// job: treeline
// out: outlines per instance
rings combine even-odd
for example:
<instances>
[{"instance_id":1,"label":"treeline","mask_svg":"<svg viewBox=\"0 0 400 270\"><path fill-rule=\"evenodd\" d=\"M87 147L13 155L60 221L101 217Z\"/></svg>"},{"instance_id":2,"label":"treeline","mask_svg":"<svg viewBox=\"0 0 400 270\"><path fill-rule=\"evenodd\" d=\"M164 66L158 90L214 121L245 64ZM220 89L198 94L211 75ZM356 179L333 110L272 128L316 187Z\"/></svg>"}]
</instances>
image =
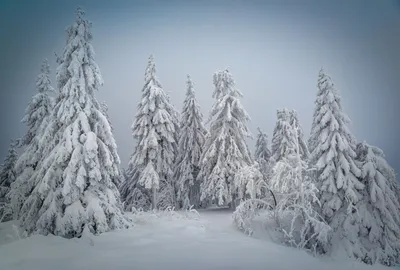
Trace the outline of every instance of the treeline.
<instances>
[{"instance_id":1,"label":"treeline","mask_svg":"<svg viewBox=\"0 0 400 270\"><path fill-rule=\"evenodd\" d=\"M317 253L329 253L338 245L345 247L349 255L367 263L397 264L400 259L400 189L393 170L387 163L381 150L364 142L357 142L348 127L349 120L342 108L341 99L330 77L322 69L319 74L312 128L309 140L305 138L295 110L279 109L270 149L267 135L260 130L257 136L255 154L251 154L245 139L251 137L247 124L250 118L241 103L242 93L236 88L234 79L228 70L217 71L213 76L214 90L213 94L214 102L209 117L209 130L204 126L192 79L188 75L186 95L181 113L177 112L157 77L154 58L150 55L145 74L145 81L132 128L132 135L137 143L126 171L121 168L106 103L100 104L94 95L103 83L99 67L95 62L90 22L84 18L84 12L78 8L75 22L67 30L67 41L62 55L57 59L56 90L51 85L49 63L44 61L36 86L38 91L29 104L23 121L29 128L21 140L13 141L0 173L0 196L3 202L2 220L16 219L27 233L53 234L68 238L79 237L85 229L95 234L132 226L132 222L123 212L135 210L204 208L214 205L228 205L235 210L234 220L238 227L251 234L252 219L258 215L275 220L284 243ZM21 148L21 153L18 158L16 148Z\"/></svg>"}]
</instances>

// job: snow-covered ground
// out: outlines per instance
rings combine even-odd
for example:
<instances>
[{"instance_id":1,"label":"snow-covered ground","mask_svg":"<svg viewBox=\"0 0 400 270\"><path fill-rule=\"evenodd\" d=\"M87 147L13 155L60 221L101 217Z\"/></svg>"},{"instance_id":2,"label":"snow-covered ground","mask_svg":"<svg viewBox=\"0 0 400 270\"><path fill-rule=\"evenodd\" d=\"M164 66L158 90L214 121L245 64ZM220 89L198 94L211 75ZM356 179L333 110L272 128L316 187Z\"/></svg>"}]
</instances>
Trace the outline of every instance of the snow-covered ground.
<instances>
[{"instance_id":1,"label":"snow-covered ground","mask_svg":"<svg viewBox=\"0 0 400 270\"><path fill-rule=\"evenodd\" d=\"M133 229L105 233L97 237L93 236L70 240L52 236L36 236L19 240L11 221L0 225L0 270L11 270L108 270L185 270L212 270L216 269L225 270L283 270L304 269L311 270L330 269L334 270L357 269L389 269L380 265L370 266L343 259L314 258L302 251L279 245L265 239L261 240L244 235L232 225L231 214L230 210L209 210L200 212L200 216L176 213L146 214L135 216L136 225Z\"/></svg>"}]
</instances>

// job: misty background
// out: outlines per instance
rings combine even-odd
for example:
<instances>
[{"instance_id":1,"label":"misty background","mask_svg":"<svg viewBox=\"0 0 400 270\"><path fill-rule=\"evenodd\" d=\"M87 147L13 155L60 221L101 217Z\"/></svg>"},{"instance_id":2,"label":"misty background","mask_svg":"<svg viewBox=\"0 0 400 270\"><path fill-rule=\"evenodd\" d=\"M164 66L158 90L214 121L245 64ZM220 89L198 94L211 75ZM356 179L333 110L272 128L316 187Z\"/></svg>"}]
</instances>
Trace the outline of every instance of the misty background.
<instances>
[{"instance_id":1,"label":"misty background","mask_svg":"<svg viewBox=\"0 0 400 270\"><path fill-rule=\"evenodd\" d=\"M400 1L384 0L355 0L257 1L253 0L149 1L52 1L48 0L22 1L2 0L0 6L0 87L1 93L0 116L0 163L6 154L11 139L23 137L26 127L21 122L26 106L36 92L35 83L43 59L48 57L52 70L52 83L56 87L55 74L56 65L54 52L61 54L65 45L66 27L75 21L75 9L80 5L86 12L86 17L93 22L93 46L105 83L97 94L97 100L107 102L122 165L125 169L135 146L130 128L141 96L148 56L154 53L158 77L177 109L181 111L186 89L186 74L190 74L195 84L196 94L206 121L213 102L212 95L213 89L212 76L215 71L228 67L236 82L237 87L244 95L242 102L252 120L248 125L255 136L259 127L268 134L270 142L276 119L276 110L284 107L297 110L300 121L307 139L310 132L317 89L316 85L319 70L322 66L332 78L342 97L342 106L352 121L350 128L358 141L366 141L383 149L391 166L400 173L400 123L399 119L400 113ZM255 140L249 142L250 149L254 149Z\"/></svg>"}]
</instances>

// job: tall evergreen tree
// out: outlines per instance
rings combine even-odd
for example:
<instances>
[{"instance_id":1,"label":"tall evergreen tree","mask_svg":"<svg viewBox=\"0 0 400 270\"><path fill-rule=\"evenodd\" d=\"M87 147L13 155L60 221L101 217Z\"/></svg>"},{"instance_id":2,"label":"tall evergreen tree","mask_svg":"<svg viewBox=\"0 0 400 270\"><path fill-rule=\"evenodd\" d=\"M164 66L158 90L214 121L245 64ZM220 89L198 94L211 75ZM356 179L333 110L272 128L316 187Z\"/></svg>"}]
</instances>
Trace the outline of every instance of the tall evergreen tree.
<instances>
[{"instance_id":1,"label":"tall evergreen tree","mask_svg":"<svg viewBox=\"0 0 400 270\"><path fill-rule=\"evenodd\" d=\"M101 107L94 94L103 83L100 70L94 59L94 53L92 45L91 23L84 19L84 12L78 7L75 23L67 29L67 42L57 70L57 84L60 91L49 123L45 131L42 139L47 142L42 145L44 159L39 165L34 174L36 185L21 209L20 221L22 226L30 233L53 234L69 238L80 236L85 228L96 234L115 229L128 227L131 223L123 216L119 199L119 193L116 186L119 178L119 158L115 141L109 123L102 112Z\"/></svg>"},{"instance_id":2,"label":"tall evergreen tree","mask_svg":"<svg viewBox=\"0 0 400 270\"><path fill-rule=\"evenodd\" d=\"M397 192L399 184L396 180L395 172L386 161L382 150L364 142L357 145L357 156L362 165L361 170L361 181L366 187L361 193L363 197L356 205L357 212L347 216L345 223L353 230L344 237L345 246L351 255L369 264L380 263L389 266L393 266L400 263L400 201Z\"/></svg>"},{"instance_id":3,"label":"tall evergreen tree","mask_svg":"<svg viewBox=\"0 0 400 270\"><path fill-rule=\"evenodd\" d=\"M268 162L271 156L271 152L268 147L268 135L265 133L259 128L258 127L258 132L256 141L255 150L255 160L259 160L262 159Z\"/></svg>"},{"instance_id":4,"label":"tall evergreen tree","mask_svg":"<svg viewBox=\"0 0 400 270\"><path fill-rule=\"evenodd\" d=\"M16 150L16 146L17 146L15 141L12 141L9 148L8 153L4 160L3 164L1 165L0 178L0 202L5 200L7 198L5 198L10 189L11 184L15 181L15 165L18 158L18 155Z\"/></svg>"},{"instance_id":5,"label":"tall evergreen tree","mask_svg":"<svg viewBox=\"0 0 400 270\"><path fill-rule=\"evenodd\" d=\"M38 93L34 95L26 110L25 116L22 121L27 124L28 128L27 132L22 139L20 144L25 147L22 153L18 159L15 166L16 176L16 180L13 184L9 196L14 217L18 219L19 212L26 197L32 190L34 188L34 184L32 176L40 160L43 158L41 149L42 137L45 129L49 122L49 118L51 114L54 104L54 100L49 94L53 93L54 89L51 84L50 75L50 66L46 58L42 63L40 75L37 77L36 86Z\"/></svg>"},{"instance_id":6,"label":"tall evergreen tree","mask_svg":"<svg viewBox=\"0 0 400 270\"><path fill-rule=\"evenodd\" d=\"M242 95L236 87L231 74L227 69L214 74L214 81L215 89L212 96L216 99L210 115L210 131L204 146L198 178L201 183L201 201L205 200L215 202L219 205L230 204L234 207L234 201L236 198L236 188L234 185L234 176L243 167L251 164L252 160L246 143L245 138L251 136L246 124L250 119L240 102Z\"/></svg>"},{"instance_id":7,"label":"tall evergreen tree","mask_svg":"<svg viewBox=\"0 0 400 270\"><path fill-rule=\"evenodd\" d=\"M351 229L343 223L347 214L355 211L354 206L362 197L360 193L364 186L357 178L361 176L361 171L356 161L356 146L354 137L350 132L347 126L349 122L348 118L343 111L341 103L341 99L330 77L321 69L319 74L316 106L314 114L313 127L311 132L310 143L312 151L310 161L312 166L316 168L315 177L317 187L320 191L320 198L323 216L329 223L334 231L337 232L337 236L341 238Z\"/></svg>"},{"instance_id":8,"label":"tall evergreen tree","mask_svg":"<svg viewBox=\"0 0 400 270\"><path fill-rule=\"evenodd\" d=\"M200 169L199 164L201 154L205 139L206 131L203 125L202 120L203 115L200 111L199 105L195 97L194 85L189 75L187 77L187 88L186 97L181 114L180 131L178 146L178 153L175 166L175 178L177 182L177 200L186 208L193 204L197 208L200 204L200 184L196 179L197 176Z\"/></svg>"},{"instance_id":9,"label":"tall evergreen tree","mask_svg":"<svg viewBox=\"0 0 400 270\"><path fill-rule=\"evenodd\" d=\"M178 127L175 108L170 104L168 95L163 90L161 84L156 76L156 69L153 56L151 54L145 73L145 84L142 91L142 99L138 106L138 110L132 127L133 135L137 142L136 148L129 162L128 174L128 179L121 188L121 192L126 206L135 205L135 190L138 184L145 187L146 190L151 190L152 196L152 205L153 209L158 207L174 206L175 202L174 193L174 185L172 177L176 151L176 134Z\"/></svg>"}]
</instances>

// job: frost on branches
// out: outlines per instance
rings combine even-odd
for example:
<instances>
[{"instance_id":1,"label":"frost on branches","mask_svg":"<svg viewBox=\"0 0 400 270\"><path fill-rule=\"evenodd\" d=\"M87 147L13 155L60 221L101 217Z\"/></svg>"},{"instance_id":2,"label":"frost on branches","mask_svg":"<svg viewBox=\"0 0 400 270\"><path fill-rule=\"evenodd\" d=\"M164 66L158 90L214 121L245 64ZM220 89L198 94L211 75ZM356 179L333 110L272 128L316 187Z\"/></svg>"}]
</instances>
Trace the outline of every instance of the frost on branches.
<instances>
[{"instance_id":1,"label":"frost on branches","mask_svg":"<svg viewBox=\"0 0 400 270\"><path fill-rule=\"evenodd\" d=\"M21 141L21 145L25 147L22 153L18 159L15 166L16 180L13 184L9 197L14 218L19 218L19 212L26 198L35 186L33 175L39 162L42 158L41 138L42 138L44 131L49 122L49 118L53 108L54 103L53 98L48 95L55 91L51 85L50 74L50 67L46 58L41 65L41 72L37 79L36 84L38 94L34 95L26 110L26 112L22 122L26 123L28 127L28 131Z\"/></svg>"},{"instance_id":2,"label":"frost on branches","mask_svg":"<svg viewBox=\"0 0 400 270\"><path fill-rule=\"evenodd\" d=\"M145 191L144 187L137 185L135 185L136 187L133 192L131 196L132 196L132 200L135 201L135 205L125 205L125 201L124 204L124 209L128 210L129 211L135 210L142 211L146 211L150 210L151 204L150 198L149 198L145 192ZM121 181L119 188L122 189L125 185L128 178L129 173L124 169L122 169L121 174L122 174Z\"/></svg>"},{"instance_id":3,"label":"frost on branches","mask_svg":"<svg viewBox=\"0 0 400 270\"><path fill-rule=\"evenodd\" d=\"M271 178L269 183L272 190L280 194L285 193L287 194L296 191L299 185L296 181L297 173L292 167L295 167L298 161L294 152L290 152L280 159L273 167L272 172ZM288 149L288 151L293 151L296 149ZM301 162L305 162L302 159Z\"/></svg>"},{"instance_id":4,"label":"frost on branches","mask_svg":"<svg viewBox=\"0 0 400 270\"><path fill-rule=\"evenodd\" d=\"M284 163L283 167L287 174L294 178L294 191L282 194L275 210L274 215L277 223L278 229L282 234L284 243L291 246L309 251L314 254L319 253L324 253L330 242L331 228L319 214L316 206L320 205L318 198L318 190L312 181L308 177L308 171L307 164L303 161L298 161L296 165L290 162L286 158L278 162L278 164ZM277 174L285 176L285 173L282 174L278 172L280 168L276 168Z\"/></svg>"},{"instance_id":5,"label":"frost on branches","mask_svg":"<svg viewBox=\"0 0 400 270\"><path fill-rule=\"evenodd\" d=\"M198 103L195 97L194 85L189 75L187 77L187 91L181 115L180 130L178 145L178 153L175 165L175 171L174 176L177 182L177 200L183 208L188 208L192 205L197 209L200 205L200 184L196 179L197 176L200 169L199 164L200 158L205 140L205 136L207 132L203 125L202 120L203 116Z\"/></svg>"},{"instance_id":6,"label":"frost on branches","mask_svg":"<svg viewBox=\"0 0 400 270\"><path fill-rule=\"evenodd\" d=\"M0 222L5 221L12 219L12 209L10 203L9 194L11 185L15 182L16 177L15 166L18 156L16 150L17 145L19 144L18 141L12 141L9 148L8 153L0 167Z\"/></svg>"},{"instance_id":7,"label":"frost on branches","mask_svg":"<svg viewBox=\"0 0 400 270\"><path fill-rule=\"evenodd\" d=\"M129 227L130 223L122 213L116 184L119 178L119 165L120 161L111 128L96 99L94 94L103 83L99 68L94 59L94 52L91 44L92 36L90 31L91 23L83 18L84 12L78 8L75 23L67 29L67 42L57 70L57 81L60 91L49 124L42 135L43 159L39 164L34 174L34 181L36 185L22 207L20 217L20 224L30 233L53 234L69 238L78 237L82 234L83 228L87 227L91 233L98 234L110 230Z\"/></svg>"},{"instance_id":8,"label":"frost on branches","mask_svg":"<svg viewBox=\"0 0 400 270\"><path fill-rule=\"evenodd\" d=\"M100 105L101 111L105 117L106 117L108 121L112 131L113 131L113 125L112 127L111 123L108 113L108 106L106 102L104 100Z\"/></svg>"},{"instance_id":9,"label":"frost on branches","mask_svg":"<svg viewBox=\"0 0 400 270\"><path fill-rule=\"evenodd\" d=\"M312 151L311 156L311 165L316 167L315 179L317 187L320 191L320 198L322 210L324 217L341 239L352 230L350 225L344 222L348 214L355 212L354 205L359 202L362 197L360 191L365 187L358 179L361 175L361 171L357 164L355 151L356 147L355 140L347 126L349 120L342 110L341 99L330 78L322 69L319 75L317 96L312 129L310 139L310 143Z\"/></svg>"},{"instance_id":10,"label":"frost on branches","mask_svg":"<svg viewBox=\"0 0 400 270\"><path fill-rule=\"evenodd\" d=\"M345 221L346 227L350 228L344 238L345 247L350 255L369 264L380 263L389 266L393 266L400 263L400 202L397 192L399 185L396 180L394 170L390 167L386 161L382 150L364 142L357 145L357 150L358 158L362 165L361 170L362 171L361 180L365 187L362 193L363 198L359 201L355 207L357 211L347 217Z\"/></svg>"},{"instance_id":11,"label":"frost on branches","mask_svg":"<svg viewBox=\"0 0 400 270\"><path fill-rule=\"evenodd\" d=\"M259 164L256 162L251 165L246 166L239 170L234 179L236 188L238 189L238 198L241 200L233 215L233 221L239 229L250 235L253 233L252 223L253 219L265 210L270 210L274 208L276 203L275 198L271 196L265 177L261 172Z\"/></svg>"},{"instance_id":12,"label":"frost on branches","mask_svg":"<svg viewBox=\"0 0 400 270\"><path fill-rule=\"evenodd\" d=\"M262 159L268 162L271 156L271 152L268 147L268 135L265 133L259 128L258 127L258 132L256 141L255 150L255 160L259 160Z\"/></svg>"},{"instance_id":13,"label":"frost on branches","mask_svg":"<svg viewBox=\"0 0 400 270\"><path fill-rule=\"evenodd\" d=\"M296 111L284 109L278 112L278 121L274 140L276 148L275 155L277 163L275 163L271 173L270 186L271 189L279 193L292 193L299 185L295 183L294 179L296 175L292 169L298 161L297 158L297 147L299 152L301 162L307 162L308 156L309 155L307 145L305 142L303 133L300 124L299 124Z\"/></svg>"},{"instance_id":14,"label":"frost on branches","mask_svg":"<svg viewBox=\"0 0 400 270\"><path fill-rule=\"evenodd\" d=\"M15 165L18 158L18 155L16 149L16 145L15 141L12 141L9 148L8 153L4 160L3 164L1 165L0 178L0 202L5 200L6 196L10 189L11 184L15 181Z\"/></svg>"},{"instance_id":15,"label":"frost on branches","mask_svg":"<svg viewBox=\"0 0 400 270\"><path fill-rule=\"evenodd\" d=\"M138 110L132 127L134 139L138 142L134 152L129 162L128 179L121 188L121 192L125 202L125 207L131 207L136 205L137 196L139 191L143 196L151 192L152 209L158 208L163 208L175 205L175 192L172 179L176 148L176 135L178 127L175 108L170 104L168 95L163 90L161 85L156 76L156 69L153 56L150 55L148 65L145 72L145 84L142 91L142 99L138 106ZM144 193L137 189L139 184L145 188Z\"/></svg>"},{"instance_id":16,"label":"frost on branches","mask_svg":"<svg viewBox=\"0 0 400 270\"><path fill-rule=\"evenodd\" d=\"M298 120L297 113L295 110L289 110L285 108L277 110L277 121L276 125L274 129L272 141L272 148L271 150L273 161L277 162L283 158L288 149L293 149L295 144L293 140L296 138L299 142L299 146L300 152L302 159L308 159L309 154L306 142L305 142L303 133ZM291 137L290 133L293 127L297 132L297 136Z\"/></svg>"},{"instance_id":17,"label":"frost on branches","mask_svg":"<svg viewBox=\"0 0 400 270\"><path fill-rule=\"evenodd\" d=\"M300 154L302 160L308 160L310 154L306 140L305 140L303 131L299 122L297 112L294 110L290 110L289 115L290 123L296 132L296 136L298 141Z\"/></svg>"},{"instance_id":18,"label":"frost on branches","mask_svg":"<svg viewBox=\"0 0 400 270\"><path fill-rule=\"evenodd\" d=\"M277 110L277 121L274 129L271 147L271 152L274 163L280 161L284 155L284 154L288 152L287 149L294 149L294 138L290 136L290 131L293 129L290 123L291 117L290 110L286 109L281 109Z\"/></svg>"},{"instance_id":19,"label":"frost on branches","mask_svg":"<svg viewBox=\"0 0 400 270\"><path fill-rule=\"evenodd\" d=\"M149 192L145 188L144 186L138 184L138 178L132 173L138 173L137 171L131 172L127 169L124 182L122 182L119 188L120 190L121 196L124 200L123 205L124 203L124 209L128 211L136 210L147 211L151 209L151 200ZM133 189L128 189L131 187Z\"/></svg>"},{"instance_id":20,"label":"frost on branches","mask_svg":"<svg viewBox=\"0 0 400 270\"><path fill-rule=\"evenodd\" d=\"M268 138L267 134L263 132L259 127L256 141L255 150L255 154L254 156L255 160L258 164L260 170L267 179L271 178L270 177L272 164L273 164L273 160L271 158L271 152L269 148L268 147Z\"/></svg>"},{"instance_id":21,"label":"frost on branches","mask_svg":"<svg viewBox=\"0 0 400 270\"><path fill-rule=\"evenodd\" d=\"M208 202L212 202L221 205L231 204L235 199L234 175L242 168L251 164L252 160L246 143L245 138L251 136L247 127L249 116L240 103L241 93L236 89L234 81L228 70L224 70L214 74L214 82L215 88L213 96L216 100L211 111L210 118L210 130L204 146L198 178L201 183L201 201ZM234 202L230 205L234 208Z\"/></svg>"},{"instance_id":22,"label":"frost on branches","mask_svg":"<svg viewBox=\"0 0 400 270\"><path fill-rule=\"evenodd\" d=\"M306 162L301 159L301 151L296 128L292 128L287 131L289 137L293 138L293 147L287 150L284 157L277 162L274 168L273 180L278 186L283 187L280 191L285 193L280 194L278 202L276 206L272 204L269 194L260 192L260 188L268 186L262 179L260 173L253 169L248 170L238 174L236 182L239 184L242 180L241 187L246 183L246 193L251 196L239 205L233 216L235 224L242 230L248 233L252 233L252 221L256 216L261 215L266 219L274 219L276 223L276 229L280 232L282 237L279 241L291 246L313 252L313 253L322 252L328 243L331 229L319 215L314 206L320 204L317 197L318 191L313 183L307 177L309 169ZM275 190L272 194L278 194Z\"/></svg>"},{"instance_id":23,"label":"frost on branches","mask_svg":"<svg viewBox=\"0 0 400 270\"><path fill-rule=\"evenodd\" d=\"M318 212L319 209L314 207L320 205L318 198L318 190L313 182L309 177L309 171L313 169L308 167L308 163L303 159L305 156L303 151L306 150L301 148L303 142L299 139L299 132L300 127L294 123L288 131L288 135L294 143L292 148L287 148L283 158L277 162L274 168L271 183L271 190L281 193L280 199L275 211L275 216L279 230L283 233L284 242L292 246L310 251L314 253L321 253L325 251L329 243L331 228L325 222Z\"/></svg>"}]
</instances>

